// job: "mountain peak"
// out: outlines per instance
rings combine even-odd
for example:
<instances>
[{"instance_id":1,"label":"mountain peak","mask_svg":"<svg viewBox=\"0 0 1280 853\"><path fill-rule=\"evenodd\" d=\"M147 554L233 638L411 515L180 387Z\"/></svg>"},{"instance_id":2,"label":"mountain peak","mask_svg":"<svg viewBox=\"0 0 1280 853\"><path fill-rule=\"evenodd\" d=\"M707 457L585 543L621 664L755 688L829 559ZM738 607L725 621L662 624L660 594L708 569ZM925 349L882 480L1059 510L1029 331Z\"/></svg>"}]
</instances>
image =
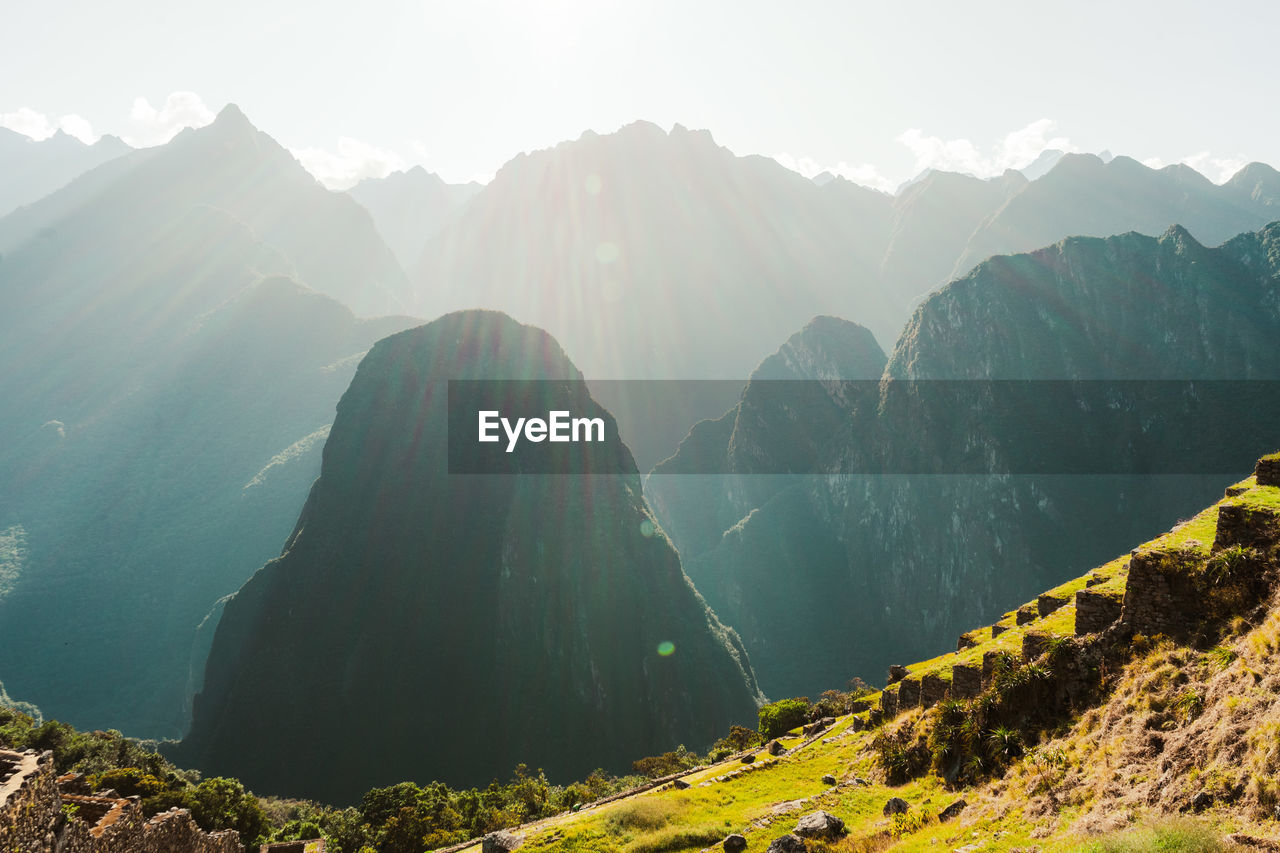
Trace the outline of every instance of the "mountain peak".
<instances>
[{"instance_id":1,"label":"mountain peak","mask_svg":"<svg viewBox=\"0 0 1280 853\"><path fill-rule=\"evenodd\" d=\"M245 126L252 127L250 122L239 106L233 103L228 103L219 111L213 123L214 126Z\"/></svg>"}]
</instances>

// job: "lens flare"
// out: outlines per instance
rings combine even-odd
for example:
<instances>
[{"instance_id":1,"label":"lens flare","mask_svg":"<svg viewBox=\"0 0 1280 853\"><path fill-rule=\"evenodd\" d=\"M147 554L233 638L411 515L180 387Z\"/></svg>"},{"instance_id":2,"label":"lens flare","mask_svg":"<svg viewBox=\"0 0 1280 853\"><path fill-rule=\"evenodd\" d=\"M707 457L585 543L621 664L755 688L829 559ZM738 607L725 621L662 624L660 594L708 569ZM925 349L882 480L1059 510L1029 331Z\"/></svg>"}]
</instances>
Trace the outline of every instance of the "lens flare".
<instances>
[{"instance_id":1,"label":"lens flare","mask_svg":"<svg viewBox=\"0 0 1280 853\"><path fill-rule=\"evenodd\" d=\"M660 656L666 657L672 655L675 650L675 644L669 641L663 641L657 646L657 651Z\"/></svg>"}]
</instances>

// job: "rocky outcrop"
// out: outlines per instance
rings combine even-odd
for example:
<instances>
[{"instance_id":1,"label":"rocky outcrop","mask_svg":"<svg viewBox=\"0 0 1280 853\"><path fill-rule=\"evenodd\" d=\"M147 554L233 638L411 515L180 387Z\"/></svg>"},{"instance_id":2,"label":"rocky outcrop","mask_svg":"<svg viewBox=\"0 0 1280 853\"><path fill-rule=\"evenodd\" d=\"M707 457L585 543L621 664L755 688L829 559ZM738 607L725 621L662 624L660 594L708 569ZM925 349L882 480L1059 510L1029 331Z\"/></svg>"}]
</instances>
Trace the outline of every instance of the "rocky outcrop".
<instances>
[{"instance_id":1,"label":"rocky outcrop","mask_svg":"<svg viewBox=\"0 0 1280 853\"><path fill-rule=\"evenodd\" d=\"M834 840L845 833L845 824L841 819L824 811L820 810L801 816L793 833L802 837L829 840Z\"/></svg>"}]
</instances>

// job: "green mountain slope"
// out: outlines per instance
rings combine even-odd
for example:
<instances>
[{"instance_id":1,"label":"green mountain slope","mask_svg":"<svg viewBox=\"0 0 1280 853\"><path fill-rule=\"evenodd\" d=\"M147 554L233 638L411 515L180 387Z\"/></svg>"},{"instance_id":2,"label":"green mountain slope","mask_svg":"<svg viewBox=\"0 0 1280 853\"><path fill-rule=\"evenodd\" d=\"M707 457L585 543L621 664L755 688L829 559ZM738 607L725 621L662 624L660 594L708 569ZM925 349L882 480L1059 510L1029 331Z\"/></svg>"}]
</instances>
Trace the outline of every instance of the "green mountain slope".
<instances>
[{"instance_id":1,"label":"green mountain slope","mask_svg":"<svg viewBox=\"0 0 1280 853\"><path fill-rule=\"evenodd\" d=\"M782 739L783 755L757 750L750 764L738 758L687 774L647 792L513 830L528 851L689 851L721 848L720 839L741 832L749 850L851 851L964 849L973 851L1151 849L1221 850L1275 845L1280 755L1275 746L1280 670L1275 653L1280 635L1280 457L1279 453L1258 463L1258 475L1229 488L1227 497L1167 533L1009 612L991 628L973 629L962 638L960 651L905 666L905 677L878 693L855 700L853 710L812 734L797 730ZM769 846L795 830L802 815L826 810L845 824L840 835L803 838L797 847Z\"/></svg>"}]
</instances>

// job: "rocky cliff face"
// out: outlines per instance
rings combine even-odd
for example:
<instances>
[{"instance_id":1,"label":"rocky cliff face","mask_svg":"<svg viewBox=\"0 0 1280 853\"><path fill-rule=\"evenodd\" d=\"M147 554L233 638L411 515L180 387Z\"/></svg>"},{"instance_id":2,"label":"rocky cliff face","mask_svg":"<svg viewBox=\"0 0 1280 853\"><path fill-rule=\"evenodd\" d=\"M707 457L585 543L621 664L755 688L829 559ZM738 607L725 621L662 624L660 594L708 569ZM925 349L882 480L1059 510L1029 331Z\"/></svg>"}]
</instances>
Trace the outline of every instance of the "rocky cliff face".
<instances>
[{"instance_id":1,"label":"rocky cliff face","mask_svg":"<svg viewBox=\"0 0 1280 853\"><path fill-rule=\"evenodd\" d=\"M832 432L803 470L832 472L803 478L733 477L744 470L786 471L802 442L782 439L738 411L695 428L665 471L704 470L699 460L723 459L730 477L650 476L654 505L683 551L688 572L723 619L742 633L766 694L811 693L856 675L876 681L890 662L944 651L965 624L981 622L1201 506L1224 486L1221 476L1092 476L1011 474L1001 463L1026 448L1026 433L1014 426L994 427L959 382L925 393L894 396L887 391L831 402L842 410L843 432ZM1273 379L1280 376L1280 357L1270 342L1280 330L1276 261L1280 225L1206 249L1177 227L1158 239L1131 234L1104 240L1074 239L1029 255L993 259L928 299L917 311L886 366L884 377L899 380L974 379ZM906 475L921 460L949 458L960 445L991 464L990 475ZM1092 416L1083 405L1079 416L1057 426L1078 436L1083 455L1106 453L1110 446L1093 446ZM1197 446L1176 417L1163 435L1168 448ZM729 451L733 444L753 448L754 470ZM1232 447L1240 467L1265 447ZM807 422L824 423L821 405L799 410ZM1132 402L1134 430L1144 429L1140 400ZM839 472L885 470L879 477ZM806 637L821 653L805 652ZM773 420L788 407L773 405Z\"/></svg>"},{"instance_id":2,"label":"rocky cliff face","mask_svg":"<svg viewBox=\"0 0 1280 853\"><path fill-rule=\"evenodd\" d=\"M525 762L559 778L584 775L597 766L623 770L639 755L713 740L731 723L752 720L758 693L742 644L714 616L686 578L675 550L654 526L641 496L639 476L624 446L577 445L564 464L594 473L582 477L520 473L466 476L448 473L446 388L448 379L582 379L551 336L492 312L460 312L381 341L364 359L338 410L325 450L322 470L282 555L262 568L228 604L215 637L191 732L181 746L182 757L211 772L234 772L255 789L347 801L369 788L407 778L479 785ZM546 406L613 420L574 382L547 386ZM377 721L354 734L354 720Z\"/></svg>"}]
</instances>

